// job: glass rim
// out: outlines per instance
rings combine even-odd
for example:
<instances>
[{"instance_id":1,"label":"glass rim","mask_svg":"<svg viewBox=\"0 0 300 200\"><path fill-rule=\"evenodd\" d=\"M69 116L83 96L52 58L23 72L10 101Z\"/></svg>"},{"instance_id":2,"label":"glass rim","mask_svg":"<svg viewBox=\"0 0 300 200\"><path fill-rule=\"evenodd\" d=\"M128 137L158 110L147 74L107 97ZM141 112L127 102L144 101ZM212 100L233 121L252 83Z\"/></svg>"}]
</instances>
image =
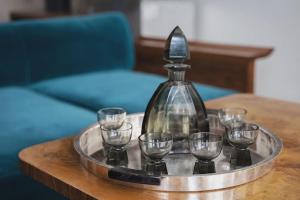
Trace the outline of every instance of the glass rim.
<instances>
[{"instance_id":1,"label":"glass rim","mask_svg":"<svg viewBox=\"0 0 300 200\"><path fill-rule=\"evenodd\" d=\"M240 107L224 107L226 108L222 108L219 110L223 112L234 111L241 111L242 114L247 114L248 113L247 109Z\"/></svg>"},{"instance_id":2,"label":"glass rim","mask_svg":"<svg viewBox=\"0 0 300 200\"><path fill-rule=\"evenodd\" d=\"M260 129L259 125L258 125L254 123L249 123L245 122L244 125L246 125L246 128L245 128L237 131L244 132L249 132L256 131L260 130Z\"/></svg>"},{"instance_id":3,"label":"glass rim","mask_svg":"<svg viewBox=\"0 0 300 200\"><path fill-rule=\"evenodd\" d=\"M100 126L100 130L109 131L113 131L111 130L116 131L127 131L133 128L133 125L129 122L123 122L123 124L125 124L129 126L130 127L127 127L123 129L122 130L123 125L118 129L108 129L103 126L106 124L101 124Z\"/></svg>"},{"instance_id":4,"label":"glass rim","mask_svg":"<svg viewBox=\"0 0 300 200\"><path fill-rule=\"evenodd\" d=\"M121 107L104 107L106 108L99 109L97 112L97 114L99 114L104 111L107 110L114 110L112 109L116 110L119 110L123 112L117 114L127 113L125 109ZM105 114L111 116L113 115L117 115L115 114Z\"/></svg>"},{"instance_id":5,"label":"glass rim","mask_svg":"<svg viewBox=\"0 0 300 200\"><path fill-rule=\"evenodd\" d=\"M167 139L168 140L163 141L155 141L149 140L151 141L144 139L142 139L143 136L146 137L146 134L141 134L138 138L139 142L141 142L146 143L144 142L151 143L159 143L163 142L172 141L173 139L173 135L170 133L166 135L168 137L163 137Z\"/></svg>"}]
</instances>

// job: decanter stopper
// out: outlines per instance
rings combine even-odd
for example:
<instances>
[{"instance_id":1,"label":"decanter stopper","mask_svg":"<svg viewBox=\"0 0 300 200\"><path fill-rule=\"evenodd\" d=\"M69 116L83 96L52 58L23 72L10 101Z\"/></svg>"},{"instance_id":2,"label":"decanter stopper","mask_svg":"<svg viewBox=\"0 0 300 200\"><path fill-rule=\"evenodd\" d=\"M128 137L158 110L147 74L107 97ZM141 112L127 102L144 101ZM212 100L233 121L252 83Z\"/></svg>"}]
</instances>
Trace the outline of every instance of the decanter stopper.
<instances>
[{"instance_id":1,"label":"decanter stopper","mask_svg":"<svg viewBox=\"0 0 300 200\"><path fill-rule=\"evenodd\" d=\"M182 63L186 60L189 60L190 58L190 52L188 47L188 43L186 38L183 32L180 28L179 26L176 26L170 34L166 42L164 54L164 59L170 63Z\"/></svg>"}]
</instances>

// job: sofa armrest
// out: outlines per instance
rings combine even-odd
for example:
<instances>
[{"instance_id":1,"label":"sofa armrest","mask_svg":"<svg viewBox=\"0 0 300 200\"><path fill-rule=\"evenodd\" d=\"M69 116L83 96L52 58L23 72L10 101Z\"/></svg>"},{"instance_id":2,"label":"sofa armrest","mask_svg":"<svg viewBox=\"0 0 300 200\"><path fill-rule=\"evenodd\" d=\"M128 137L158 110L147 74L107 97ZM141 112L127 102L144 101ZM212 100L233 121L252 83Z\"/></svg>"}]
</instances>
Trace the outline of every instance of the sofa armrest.
<instances>
[{"instance_id":1,"label":"sofa armrest","mask_svg":"<svg viewBox=\"0 0 300 200\"><path fill-rule=\"evenodd\" d=\"M187 79L192 81L235 90L242 92L253 93L254 77L255 60L270 55L273 50L273 48L243 46L219 44L200 42L190 42L191 59L188 64L192 65L191 72L187 73ZM165 40L154 38L147 38L143 37L136 40L135 47L136 45L136 70L164 75L167 74L163 68L165 61L162 60Z\"/></svg>"}]
</instances>

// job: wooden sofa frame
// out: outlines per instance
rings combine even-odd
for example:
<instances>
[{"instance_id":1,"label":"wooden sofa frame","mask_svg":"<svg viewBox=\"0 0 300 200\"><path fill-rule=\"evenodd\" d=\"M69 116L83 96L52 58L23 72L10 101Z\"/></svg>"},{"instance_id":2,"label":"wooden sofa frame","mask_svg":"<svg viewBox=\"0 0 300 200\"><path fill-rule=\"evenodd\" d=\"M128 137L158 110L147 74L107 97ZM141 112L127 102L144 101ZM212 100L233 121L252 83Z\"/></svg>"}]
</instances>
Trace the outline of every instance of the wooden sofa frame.
<instances>
[{"instance_id":1,"label":"wooden sofa frame","mask_svg":"<svg viewBox=\"0 0 300 200\"><path fill-rule=\"evenodd\" d=\"M219 44L200 42L189 42L191 55L191 60L186 63L192 65L191 71L187 73L187 79L192 81L225 88L232 89L245 93L253 93L254 87L254 80L255 60L270 55L273 50L273 48L243 46ZM136 66L134 70L163 75L167 75L167 73L162 66L166 63L163 59L164 41L163 39L142 37L137 39L135 43L136 51Z\"/></svg>"}]
</instances>

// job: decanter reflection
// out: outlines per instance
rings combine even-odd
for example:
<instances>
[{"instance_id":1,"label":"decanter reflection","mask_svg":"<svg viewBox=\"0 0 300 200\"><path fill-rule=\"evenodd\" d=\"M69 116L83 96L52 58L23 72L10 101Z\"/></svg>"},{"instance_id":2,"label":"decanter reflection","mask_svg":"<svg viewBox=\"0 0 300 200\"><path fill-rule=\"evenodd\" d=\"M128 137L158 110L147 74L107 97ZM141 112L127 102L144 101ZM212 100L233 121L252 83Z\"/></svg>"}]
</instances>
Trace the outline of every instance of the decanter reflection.
<instances>
[{"instance_id":1,"label":"decanter reflection","mask_svg":"<svg viewBox=\"0 0 300 200\"><path fill-rule=\"evenodd\" d=\"M171 33L166 43L164 59L169 62L169 63L164 66L168 71L169 80L165 82L161 83L150 100L146 109L142 127L142 134L152 133L153 134L157 134L162 137L170 132L173 136L173 151L174 149L174 144L176 146L178 142L187 141L188 135L200 131L208 131L209 129L206 110L203 102L201 98L194 87L191 82L185 80L185 71L191 67L188 65L182 63L190 57L187 40L179 27L176 27Z\"/></svg>"}]
</instances>

